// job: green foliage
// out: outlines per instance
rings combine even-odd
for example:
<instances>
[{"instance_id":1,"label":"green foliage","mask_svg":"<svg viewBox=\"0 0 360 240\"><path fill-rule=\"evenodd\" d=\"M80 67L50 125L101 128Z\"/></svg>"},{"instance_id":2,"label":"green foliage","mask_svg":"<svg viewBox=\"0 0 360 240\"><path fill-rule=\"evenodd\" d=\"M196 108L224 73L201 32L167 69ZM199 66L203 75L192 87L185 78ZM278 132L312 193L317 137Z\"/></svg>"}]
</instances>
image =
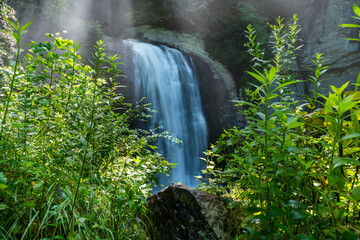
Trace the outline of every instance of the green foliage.
<instances>
[{"instance_id":1,"label":"green foliage","mask_svg":"<svg viewBox=\"0 0 360 240\"><path fill-rule=\"evenodd\" d=\"M15 20L15 13L13 9L8 5L7 5L5 1L1 1L0 4L0 68L4 66L5 65L9 64L9 62L16 50L15 49L15 41L12 35L11 27L10 22Z\"/></svg>"},{"instance_id":2,"label":"green foliage","mask_svg":"<svg viewBox=\"0 0 360 240\"><path fill-rule=\"evenodd\" d=\"M152 16L154 19L154 27L163 27L167 24L167 20L168 18L166 14L165 4L163 0L154 0L153 3L154 14Z\"/></svg>"},{"instance_id":3,"label":"green foliage","mask_svg":"<svg viewBox=\"0 0 360 240\"><path fill-rule=\"evenodd\" d=\"M146 228L138 216L146 216L146 198L150 193L152 183L156 183L156 175L167 172L170 165L165 159L152 151L156 148L150 144L160 136L144 130L130 128L130 122L139 117L140 112L145 106L132 106L123 102L124 98L116 93L117 85L115 79L122 74L118 67L122 64L117 56L107 57L104 51L104 42L98 41L93 54L92 67L83 63L81 57L78 53L80 46L72 41L61 37L60 34L47 34L48 42L32 42L29 50L20 62L20 51L21 37L31 23L22 27L17 23L11 23L13 35L18 45L14 63L1 71L4 73L3 84L0 90L0 115L1 119L0 142L0 239L144 239Z\"/></svg>"},{"instance_id":4,"label":"green foliage","mask_svg":"<svg viewBox=\"0 0 360 240\"><path fill-rule=\"evenodd\" d=\"M356 15L357 16L353 16L354 19L360 20L360 9L354 2L353 6L353 10ZM360 26L360 24L341 24L339 25L343 27L354 28L359 28ZM347 40L358 41L360 41L360 32L359 34L359 38L347 38Z\"/></svg>"},{"instance_id":5,"label":"green foliage","mask_svg":"<svg viewBox=\"0 0 360 240\"><path fill-rule=\"evenodd\" d=\"M242 106L242 113L247 116L248 124L244 129L234 128L225 132L207 153L207 169L204 173L209 186L203 185L204 189L236 198L238 200L232 204L241 209L234 217L238 222L236 234L247 239L358 239L360 235L359 208L359 192L360 186L359 177L360 163L358 159L360 130L359 120L360 112L359 106L360 94L356 87L355 91L347 91L348 83L339 88L331 87L333 92L326 95L320 94L321 77L329 67L323 65L322 55L318 53L313 61L315 65L314 74L308 80L314 87L312 98L308 97L295 103L291 86L300 82L292 72L292 68L298 48L297 41L300 28L294 15L293 22L286 26L279 17L276 25L270 25L273 31L272 39L273 45L272 51L273 59L269 61L264 59L265 52L255 40L256 33L250 25L247 30L248 51L253 58L254 69L247 73L256 80L255 90L247 90L247 101L237 101L238 105Z\"/></svg>"}]
</instances>

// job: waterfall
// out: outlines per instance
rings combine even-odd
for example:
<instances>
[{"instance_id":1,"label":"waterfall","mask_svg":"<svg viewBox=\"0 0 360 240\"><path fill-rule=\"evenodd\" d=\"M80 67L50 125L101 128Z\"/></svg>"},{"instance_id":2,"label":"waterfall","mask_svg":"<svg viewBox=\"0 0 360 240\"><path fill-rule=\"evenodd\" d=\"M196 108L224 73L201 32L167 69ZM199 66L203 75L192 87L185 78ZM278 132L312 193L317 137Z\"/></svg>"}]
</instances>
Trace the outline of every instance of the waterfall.
<instances>
[{"instance_id":1,"label":"waterfall","mask_svg":"<svg viewBox=\"0 0 360 240\"><path fill-rule=\"evenodd\" d=\"M202 152L206 150L208 141L206 121L203 114L199 90L198 81L194 65L191 59L187 59L180 51L166 46L157 46L147 43L140 42L128 39L127 43L130 44L134 55L135 89L136 100L146 96L147 101L151 103L151 108L158 112L153 114L149 124L150 130L159 127L163 131L169 131L172 136L182 141L182 143L175 143L166 139L160 139L157 144L158 150L169 161L178 165L172 170L169 177L159 176L160 183L167 185L173 182L181 182L190 187L196 187L198 183L194 176L201 175L201 169L204 164L200 159Z\"/></svg>"}]
</instances>

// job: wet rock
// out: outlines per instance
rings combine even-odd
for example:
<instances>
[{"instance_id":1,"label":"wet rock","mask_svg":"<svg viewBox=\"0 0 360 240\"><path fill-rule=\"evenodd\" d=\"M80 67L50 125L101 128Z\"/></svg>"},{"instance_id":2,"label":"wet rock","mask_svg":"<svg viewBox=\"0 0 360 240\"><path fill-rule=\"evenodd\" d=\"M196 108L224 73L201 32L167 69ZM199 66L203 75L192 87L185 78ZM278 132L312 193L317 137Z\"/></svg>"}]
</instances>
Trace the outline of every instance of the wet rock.
<instances>
[{"instance_id":1,"label":"wet rock","mask_svg":"<svg viewBox=\"0 0 360 240\"><path fill-rule=\"evenodd\" d=\"M358 20L352 19L353 14L352 6L355 2L359 5L360 1L328 0L330 1L318 1L312 4L306 11L298 14L301 21L302 28L302 37L304 41L304 49L300 56L299 63L302 71L306 71L306 67L313 66L311 60L316 53L323 53L323 56L326 61L325 64L331 66L324 77L327 79L323 84L324 89L323 92L331 91L329 85L333 85L339 87L348 81L355 82L360 68L360 46L359 42L346 40L344 38L359 37L359 29L353 29L340 27L339 24L344 23L358 23Z\"/></svg>"},{"instance_id":2,"label":"wet rock","mask_svg":"<svg viewBox=\"0 0 360 240\"><path fill-rule=\"evenodd\" d=\"M148 221L149 238L159 240L173 240L178 239L185 240L189 239L200 240L215 240L217 239L222 240L231 239L228 218L229 214L225 207L225 203L226 199L214 195L189 188L183 185L173 184L172 185L148 198L148 207L151 213L148 214L151 224Z\"/></svg>"},{"instance_id":3,"label":"wet rock","mask_svg":"<svg viewBox=\"0 0 360 240\"><path fill-rule=\"evenodd\" d=\"M242 6L252 5L255 12L267 18L273 22L278 15L289 19L294 13L298 13L302 29L300 38L303 39L303 50L298 52L299 56L293 70L298 73L300 79L307 79L311 73L308 68L313 66L312 59L316 53L323 53L326 65L331 65L323 79L327 79L322 85L324 93L331 91L330 85L340 86L348 81L355 82L360 68L360 47L359 42L343 40L349 37L359 37L358 29L341 28L339 23L359 23L351 17L354 15L352 8L353 1L346 0L310 1L276 0L230 0L226 1L210 0L152 0L148 1L142 0L127 1L111 0L103 0L99 9L109 9L97 15L104 28L105 33L118 39L135 38L174 47L194 57L197 67L200 66L199 70L202 101L206 118L212 133L211 140L215 139L223 130L234 125L241 126L243 121L239 116L232 100L236 99L241 88L242 79L234 79L233 75L239 78L234 72L230 73L226 68L215 59L211 58L206 50L205 45L211 35L215 35L243 18ZM313 87L305 81L296 88L300 95L309 93ZM354 1L360 6L360 0ZM131 86L131 82L125 84Z\"/></svg>"}]
</instances>

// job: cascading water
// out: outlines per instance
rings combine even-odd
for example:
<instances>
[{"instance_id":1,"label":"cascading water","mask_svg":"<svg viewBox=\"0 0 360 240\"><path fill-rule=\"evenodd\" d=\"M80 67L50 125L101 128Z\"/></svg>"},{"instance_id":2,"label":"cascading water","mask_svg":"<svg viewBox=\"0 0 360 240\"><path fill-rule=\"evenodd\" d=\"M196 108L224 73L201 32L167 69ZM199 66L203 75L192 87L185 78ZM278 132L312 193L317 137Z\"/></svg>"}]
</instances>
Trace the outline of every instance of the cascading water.
<instances>
[{"instance_id":1,"label":"cascading water","mask_svg":"<svg viewBox=\"0 0 360 240\"><path fill-rule=\"evenodd\" d=\"M202 109L197 76L191 59L187 59L180 51L166 46L157 46L147 43L140 42L128 39L127 43L131 45L134 55L135 87L135 94L137 99L144 97L152 104L151 108L157 111L150 120L149 127L152 129L159 127L164 131L169 131L173 137L179 139L183 142L179 144L161 138L157 144L160 153L171 162L177 164L170 174L170 177L160 176L160 183L167 185L172 182L181 182L186 185L194 188L198 183L194 176L201 175L201 170L202 162L200 159L201 154L207 147L207 128Z\"/></svg>"}]
</instances>

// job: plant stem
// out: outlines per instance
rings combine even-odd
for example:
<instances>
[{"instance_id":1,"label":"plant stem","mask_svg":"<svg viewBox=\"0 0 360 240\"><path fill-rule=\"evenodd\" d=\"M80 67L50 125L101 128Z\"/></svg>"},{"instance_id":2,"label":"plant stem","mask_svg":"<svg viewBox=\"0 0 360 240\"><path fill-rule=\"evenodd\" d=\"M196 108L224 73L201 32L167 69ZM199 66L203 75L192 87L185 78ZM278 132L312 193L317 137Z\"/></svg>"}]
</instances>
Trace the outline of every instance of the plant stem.
<instances>
[{"instance_id":1,"label":"plant stem","mask_svg":"<svg viewBox=\"0 0 360 240\"><path fill-rule=\"evenodd\" d=\"M13 93L14 85L17 75L17 71L19 63L20 49L20 38L17 43L17 49L15 65L14 67L13 74L10 85L10 90L6 103L4 115L2 121L2 123L0 135L0 141L2 138L3 132L5 124L6 124L7 114L8 112L11 99Z\"/></svg>"}]
</instances>

